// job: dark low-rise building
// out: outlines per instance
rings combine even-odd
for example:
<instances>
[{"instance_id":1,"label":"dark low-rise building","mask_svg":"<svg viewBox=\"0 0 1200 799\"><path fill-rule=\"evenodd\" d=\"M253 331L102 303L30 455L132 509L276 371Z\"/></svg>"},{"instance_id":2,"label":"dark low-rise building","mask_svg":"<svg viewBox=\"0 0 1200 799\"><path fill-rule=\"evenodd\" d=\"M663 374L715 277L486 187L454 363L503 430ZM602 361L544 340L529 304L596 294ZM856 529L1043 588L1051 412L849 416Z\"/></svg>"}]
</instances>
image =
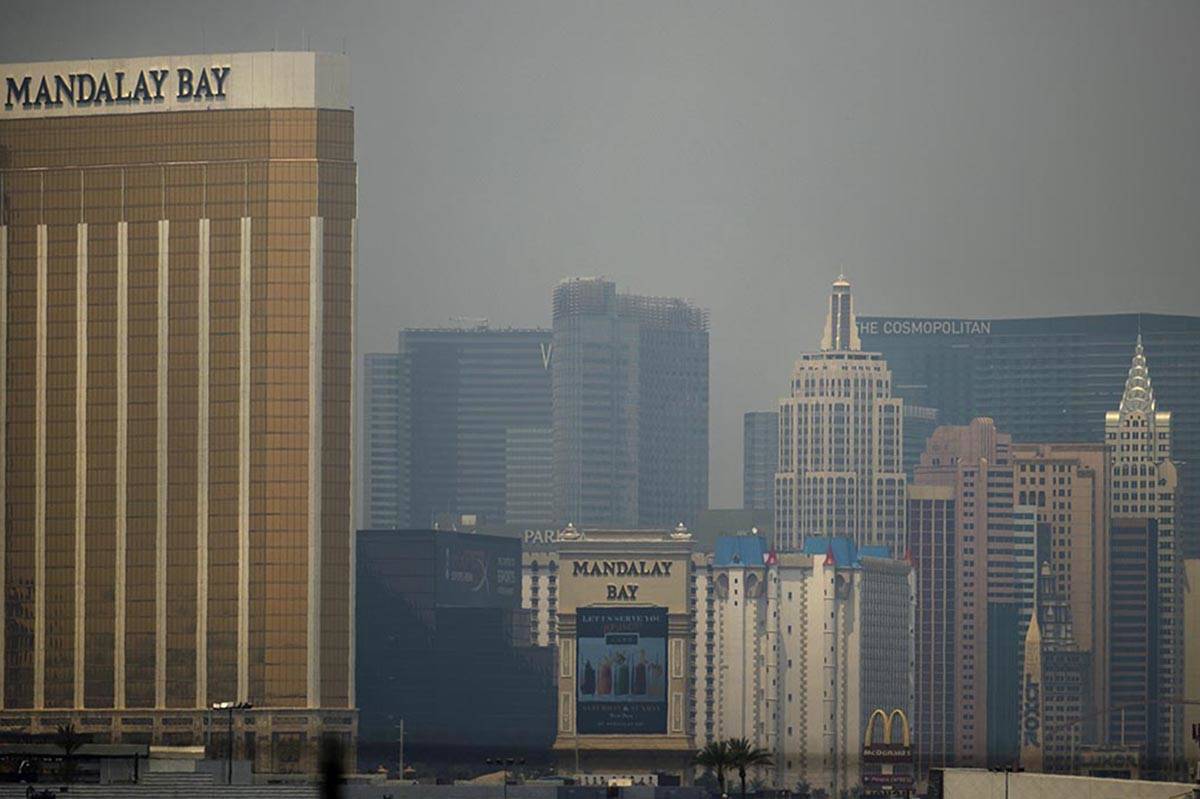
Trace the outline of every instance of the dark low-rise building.
<instances>
[{"instance_id":1,"label":"dark low-rise building","mask_svg":"<svg viewBox=\"0 0 1200 799\"><path fill-rule=\"evenodd\" d=\"M518 540L488 535L432 530L359 531L357 547L357 621L356 690L361 710L359 764L365 771L397 764L403 734L405 762L428 774L451 776L483 769L487 756L537 758L548 753L554 734L553 649L530 645L528 612L521 609L521 546Z\"/></svg>"}]
</instances>

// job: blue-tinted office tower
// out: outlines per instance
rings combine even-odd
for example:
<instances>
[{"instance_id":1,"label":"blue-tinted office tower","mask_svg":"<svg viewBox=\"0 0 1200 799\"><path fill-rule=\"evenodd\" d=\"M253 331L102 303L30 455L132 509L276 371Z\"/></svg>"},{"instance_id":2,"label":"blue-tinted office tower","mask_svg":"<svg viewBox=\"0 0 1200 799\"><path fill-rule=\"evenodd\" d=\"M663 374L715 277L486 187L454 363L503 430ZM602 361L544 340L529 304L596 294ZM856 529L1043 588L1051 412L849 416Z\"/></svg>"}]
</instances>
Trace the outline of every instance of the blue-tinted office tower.
<instances>
[{"instance_id":1,"label":"blue-tinted office tower","mask_svg":"<svg viewBox=\"0 0 1200 799\"><path fill-rule=\"evenodd\" d=\"M399 332L397 353L366 355L364 373L362 478L364 527L380 529L431 526L437 518L475 515L477 524L545 523L548 509L551 407L550 379L551 333L544 329L492 329L481 323L469 328L409 329Z\"/></svg>"},{"instance_id":2,"label":"blue-tinted office tower","mask_svg":"<svg viewBox=\"0 0 1200 799\"><path fill-rule=\"evenodd\" d=\"M708 503L708 465L709 340L707 311L685 300L618 293L615 283L599 277L563 280L553 291L553 352L552 365L554 476L554 513L558 524L574 523L577 527L660 527L692 522Z\"/></svg>"},{"instance_id":3,"label":"blue-tinted office tower","mask_svg":"<svg viewBox=\"0 0 1200 799\"><path fill-rule=\"evenodd\" d=\"M763 412L746 412L743 417L744 428L743 447L743 509L774 512L774 491L775 473L778 467L779 445L778 441L779 415L777 411Z\"/></svg>"}]
</instances>

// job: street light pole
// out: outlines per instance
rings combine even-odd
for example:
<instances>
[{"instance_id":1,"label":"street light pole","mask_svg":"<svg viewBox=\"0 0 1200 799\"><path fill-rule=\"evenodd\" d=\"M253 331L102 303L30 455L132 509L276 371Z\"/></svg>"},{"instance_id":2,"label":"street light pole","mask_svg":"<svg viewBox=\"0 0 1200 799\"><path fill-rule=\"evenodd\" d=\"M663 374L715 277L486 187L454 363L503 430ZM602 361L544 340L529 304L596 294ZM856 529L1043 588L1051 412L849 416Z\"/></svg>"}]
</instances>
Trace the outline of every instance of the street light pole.
<instances>
[{"instance_id":1,"label":"street light pole","mask_svg":"<svg viewBox=\"0 0 1200 799\"><path fill-rule=\"evenodd\" d=\"M229 704L229 732L226 738L226 765L227 769L226 774L226 785L233 785L233 705ZM1004 799L1008 799L1008 794L1004 794Z\"/></svg>"},{"instance_id":2,"label":"street light pole","mask_svg":"<svg viewBox=\"0 0 1200 799\"><path fill-rule=\"evenodd\" d=\"M523 765L525 762L524 758L502 757L497 758L488 758L484 761L489 765L493 764L501 765L504 786L503 789L503 798L507 799L507 794L508 776L510 768L515 765Z\"/></svg>"},{"instance_id":3,"label":"street light pole","mask_svg":"<svg viewBox=\"0 0 1200 799\"><path fill-rule=\"evenodd\" d=\"M227 742L227 784L232 784L233 766L233 751L234 747L233 736L233 718L234 710L249 710L254 706L248 702L240 702L226 701L212 704L211 709L228 711Z\"/></svg>"}]
</instances>

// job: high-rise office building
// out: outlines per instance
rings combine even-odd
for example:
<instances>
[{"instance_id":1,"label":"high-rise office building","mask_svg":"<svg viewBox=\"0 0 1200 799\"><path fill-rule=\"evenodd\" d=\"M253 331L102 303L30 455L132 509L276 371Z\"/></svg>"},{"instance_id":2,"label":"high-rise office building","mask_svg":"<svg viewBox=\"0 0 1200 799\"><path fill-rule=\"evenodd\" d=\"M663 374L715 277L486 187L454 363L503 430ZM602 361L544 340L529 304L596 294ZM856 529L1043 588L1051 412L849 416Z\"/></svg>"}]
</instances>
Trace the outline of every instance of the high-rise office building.
<instances>
[{"instance_id":1,"label":"high-rise office building","mask_svg":"<svg viewBox=\"0 0 1200 799\"><path fill-rule=\"evenodd\" d=\"M558 524L652 528L692 522L708 503L708 426L709 366L708 313L685 300L618 293L613 282L598 278L564 279L553 292L554 513Z\"/></svg>"},{"instance_id":2,"label":"high-rise office building","mask_svg":"<svg viewBox=\"0 0 1200 799\"><path fill-rule=\"evenodd\" d=\"M486 529L506 524L510 501L517 515L537 514L538 488L530 483L550 456L547 439L535 431L551 428L551 331L539 329L492 329L483 322L471 328L407 329L399 333L396 355L367 355L364 400L364 523L375 529L432 526L439 517L472 515Z\"/></svg>"},{"instance_id":3,"label":"high-rise office building","mask_svg":"<svg viewBox=\"0 0 1200 799\"><path fill-rule=\"evenodd\" d=\"M354 736L351 411L356 171L348 62L343 55L270 52L4 65L7 98L0 114L0 413L0 492L5 621L0 647L0 730L50 732L65 722L100 740L226 748L225 726L205 728L213 702L250 701L254 709L236 713L233 755L275 772L313 768L318 735Z\"/></svg>"},{"instance_id":4,"label":"high-rise office building","mask_svg":"<svg viewBox=\"0 0 1200 799\"><path fill-rule=\"evenodd\" d=\"M1088 682L1094 693L1089 701L1097 708L1104 707L1107 687L1108 625L1108 457L1104 444L1051 443L1047 444L1014 444L1012 450L1014 469L1014 502L1035 508L1039 539L1039 564L1048 563L1056 601L1065 601L1070 609L1073 638L1079 650L1088 653L1093 672ZM1095 740L1093 727L1090 723L1085 729L1087 740Z\"/></svg>"},{"instance_id":5,"label":"high-rise office building","mask_svg":"<svg viewBox=\"0 0 1200 799\"><path fill-rule=\"evenodd\" d=\"M1172 457L1172 412L1158 407L1145 356L1142 340L1139 336L1118 409L1107 413L1105 419L1105 439L1110 465L1110 509L1113 517L1154 519L1155 537L1152 544L1155 563L1157 616L1152 620L1158 631L1158 650L1154 655L1160 672L1156 679L1159 696L1178 697L1182 684L1182 640L1180 594L1182 563L1176 543L1175 526L1175 499L1178 488L1177 469ZM1175 705L1165 705L1160 710L1157 729L1149 730L1150 739L1144 742L1149 759L1174 760L1182 755L1182 709Z\"/></svg>"},{"instance_id":6,"label":"high-rise office building","mask_svg":"<svg viewBox=\"0 0 1200 799\"><path fill-rule=\"evenodd\" d=\"M775 482L776 546L782 551L800 550L807 536L847 537L859 546L884 545L898 556L905 548L905 476L903 470L903 429L902 400L892 396L890 371L881 354L861 351L849 282L839 277L833 284L819 352L804 353L794 364L789 396L780 401L779 422L780 456Z\"/></svg>"},{"instance_id":7,"label":"high-rise office building","mask_svg":"<svg viewBox=\"0 0 1200 799\"><path fill-rule=\"evenodd\" d=\"M363 374L362 452L361 475L364 526L370 529L405 529L409 526L410 444L411 428L405 421L409 418L408 405L410 398L407 370L402 368L400 356L393 353L374 353L365 355Z\"/></svg>"},{"instance_id":8,"label":"high-rise office building","mask_svg":"<svg viewBox=\"0 0 1200 799\"><path fill-rule=\"evenodd\" d=\"M1183 557L1200 557L1200 490L1193 490L1192 470L1200 469L1200 371L1193 367L1200 355L1200 317L1132 313L1107 315L1013 319L974 319L858 317L861 338L865 348L882 352L894 374L895 392L906 401L938 408L944 424L965 424L978 415L992 418L1018 442L1103 442L1105 413L1118 406L1129 365L1129 345L1140 332L1144 340L1159 402L1175 413L1172 442L1182 488L1178 502L1176 528Z\"/></svg>"},{"instance_id":9,"label":"high-rise office building","mask_svg":"<svg viewBox=\"0 0 1200 799\"><path fill-rule=\"evenodd\" d=\"M1164 717L1168 708L1158 701L1174 695L1163 684L1162 654L1164 645L1160 606L1157 521L1153 518L1112 516L1110 530L1110 652L1106 708L1120 709L1106 715L1103 722L1107 729L1108 742L1140 750L1143 774L1162 769L1165 755L1159 734L1166 726Z\"/></svg>"},{"instance_id":10,"label":"high-rise office building","mask_svg":"<svg viewBox=\"0 0 1200 799\"><path fill-rule=\"evenodd\" d=\"M1020 664L1026 627L1032 614L1036 557L1036 509L1013 504L1012 437L998 431L991 419L976 419L966 426L942 426L935 431L917 469L912 486L923 488L909 499L910 519L920 525L910 539L915 564L944 564L948 574L922 577L918 593L918 681L932 705L917 708L918 723L939 724L947 712L938 692L953 684L955 761L961 765L1009 762L1016 756ZM946 747L944 725L930 744ZM948 756L933 749L929 758ZM955 653L949 665L944 659L947 652ZM953 545L942 537L952 532ZM936 669L933 675L922 673L925 668ZM940 487L942 491L928 491L924 487ZM956 515L951 526L946 513Z\"/></svg>"},{"instance_id":11,"label":"high-rise office building","mask_svg":"<svg viewBox=\"0 0 1200 799\"><path fill-rule=\"evenodd\" d=\"M905 398L903 408L903 466L906 476L911 480L915 469L926 446L929 438L940 423L940 414L938 409L912 404ZM898 396L904 396L897 391Z\"/></svg>"},{"instance_id":12,"label":"high-rise office building","mask_svg":"<svg viewBox=\"0 0 1200 799\"><path fill-rule=\"evenodd\" d=\"M913 728L915 765L918 776L923 777L932 768L952 767L958 764L958 701L956 687L961 655L958 646L958 626L963 616L958 590L961 545L957 528L956 488L950 485L925 485L915 483L908 485L907 524L910 552L915 578L915 655ZM973 610L969 621L974 622L975 614Z\"/></svg>"},{"instance_id":13,"label":"high-rise office building","mask_svg":"<svg viewBox=\"0 0 1200 799\"><path fill-rule=\"evenodd\" d=\"M777 411L765 412L746 412L743 418L743 508L774 512L774 484L778 463L779 448L778 443L779 415Z\"/></svg>"},{"instance_id":14,"label":"high-rise office building","mask_svg":"<svg viewBox=\"0 0 1200 799\"><path fill-rule=\"evenodd\" d=\"M505 521L508 525L537 529L547 529L553 527L553 429L549 425L540 427L511 427L506 430L505 456L506 502Z\"/></svg>"}]
</instances>

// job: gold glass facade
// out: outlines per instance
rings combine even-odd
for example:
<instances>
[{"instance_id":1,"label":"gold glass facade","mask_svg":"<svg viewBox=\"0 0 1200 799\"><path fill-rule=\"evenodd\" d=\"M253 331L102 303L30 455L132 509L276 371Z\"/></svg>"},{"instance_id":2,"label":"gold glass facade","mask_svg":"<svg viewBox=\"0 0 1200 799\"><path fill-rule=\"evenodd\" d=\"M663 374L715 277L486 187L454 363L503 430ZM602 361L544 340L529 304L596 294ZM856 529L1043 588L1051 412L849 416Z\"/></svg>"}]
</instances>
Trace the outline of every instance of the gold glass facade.
<instances>
[{"instance_id":1,"label":"gold glass facade","mask_svg":"<svg viewBox=\"0 0 1200 799\"><path fill-rule=\"evenodd\" d=\"M253 702L255 710L238 716L238 742L260 770L287 771L311 767L311 742L322 731L352 739L355 723L352 679L351 390L356 173L352 111L315 108L263 108L0 119L0 270L3 274L2 481L4 614L0 729L49 729L69 718L100 738L179 745L204 743L211 703L232 700Z\"/></svg>"}]
</instances>

